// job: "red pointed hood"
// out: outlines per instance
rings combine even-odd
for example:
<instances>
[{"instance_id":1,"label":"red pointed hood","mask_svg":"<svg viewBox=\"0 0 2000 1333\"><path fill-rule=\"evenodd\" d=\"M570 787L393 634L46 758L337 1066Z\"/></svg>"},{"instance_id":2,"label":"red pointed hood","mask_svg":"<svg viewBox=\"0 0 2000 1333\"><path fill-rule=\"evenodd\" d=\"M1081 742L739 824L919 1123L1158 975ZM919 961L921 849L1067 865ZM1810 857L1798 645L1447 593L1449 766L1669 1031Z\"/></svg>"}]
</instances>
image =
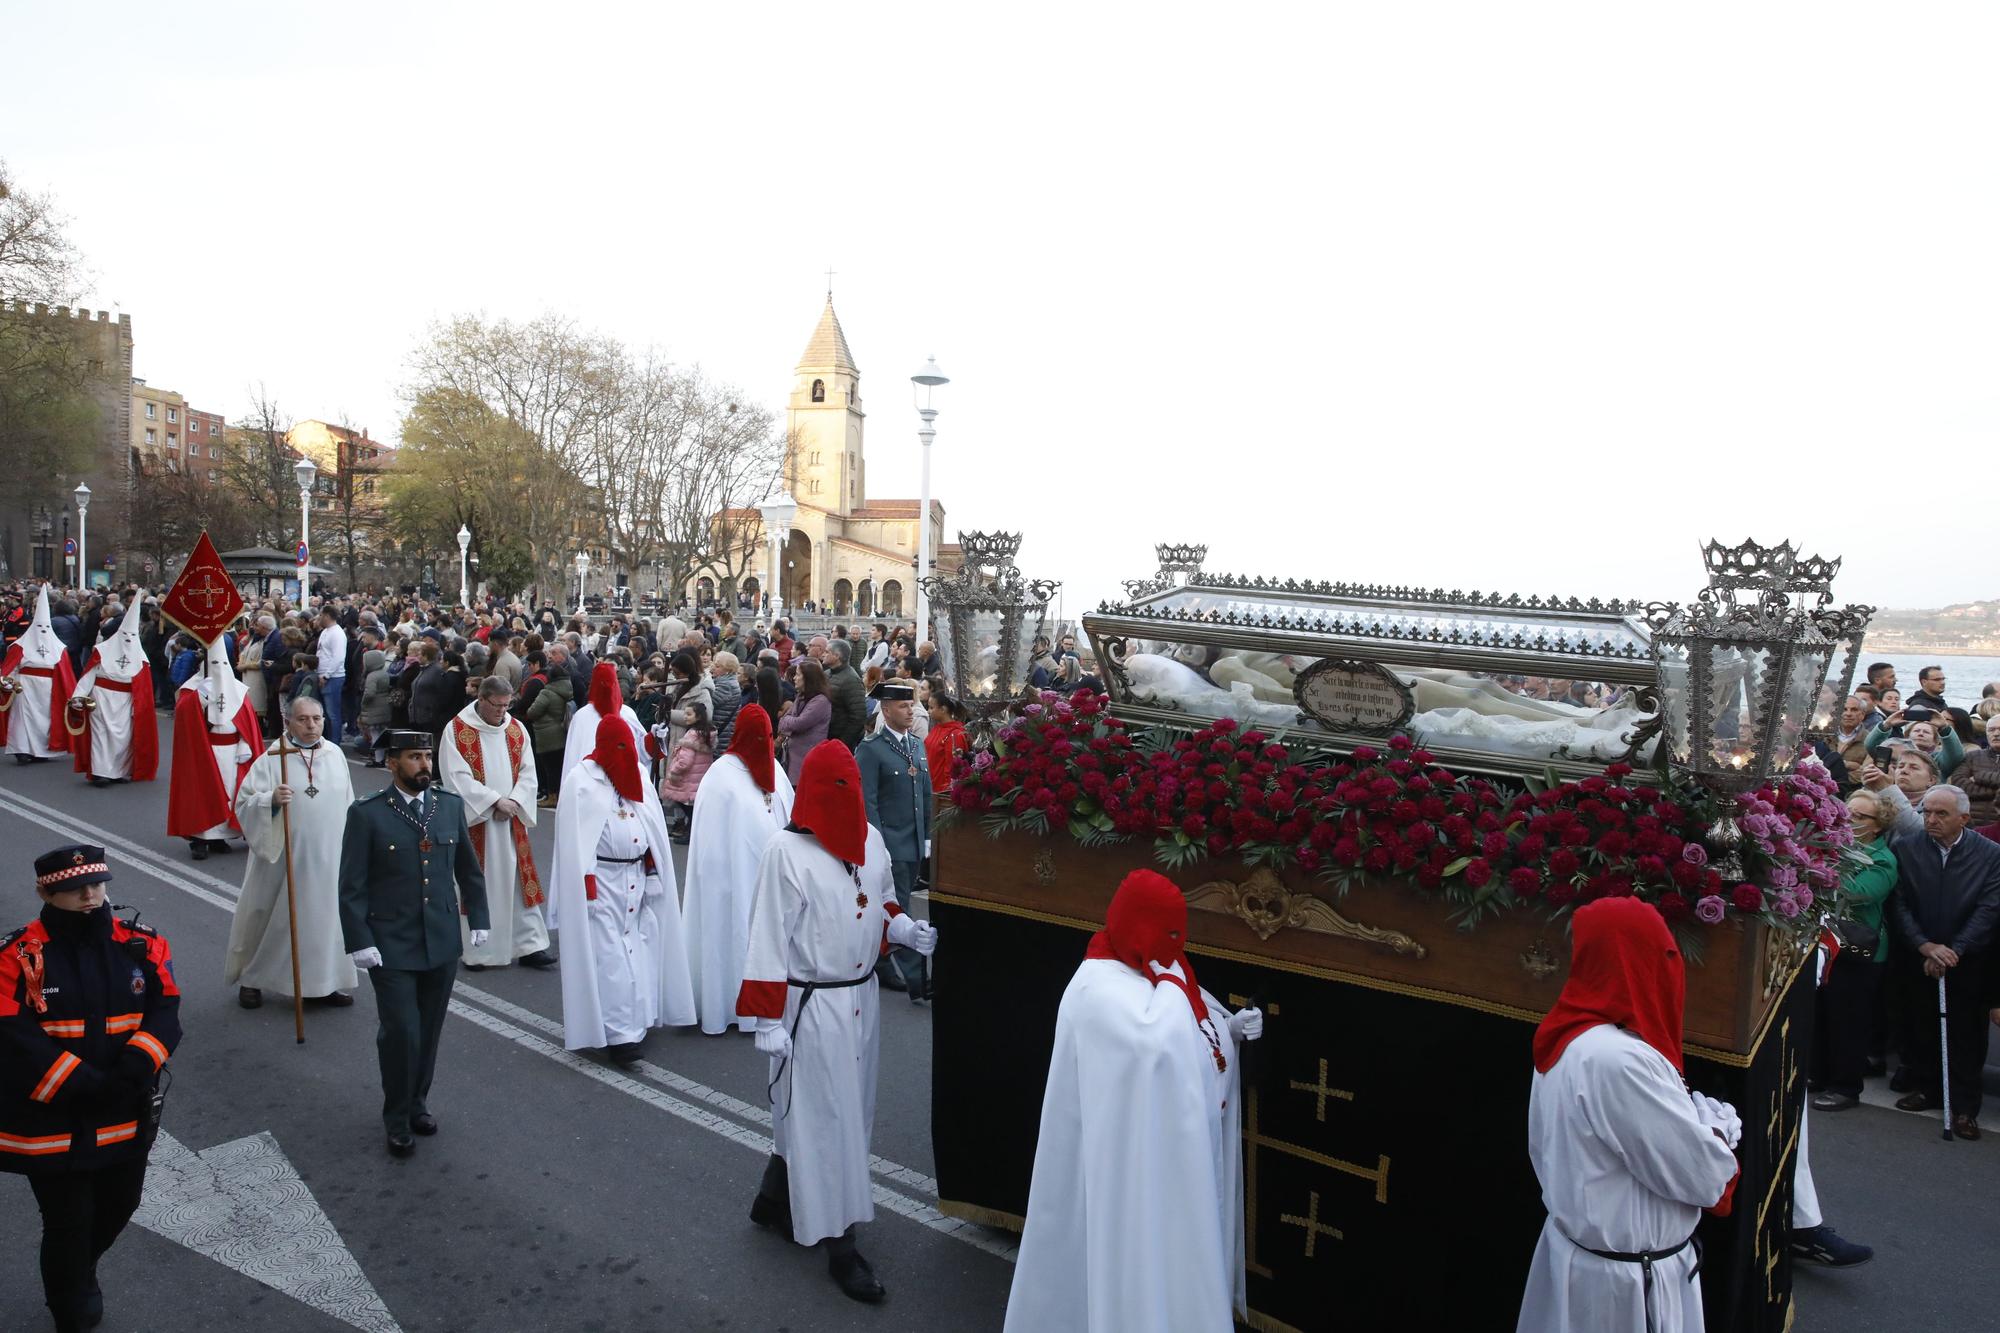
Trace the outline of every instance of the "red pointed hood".
<instances>
[{"instance_id":1,"label":"red pointed hood","mask_svg":"<svg viewBox=\"0 0 2000 1333\"><path fill-rule=\"evenodd\" d=\"M1192 966L1184 951L1188 915L1187 903L1179 888L1159 873L1142 868L1129 873L1121 883L1108 910L1105 929L1091 937L1086 957L1119 960L1157 984L1159 980L1147 963L1179 964L1187 981L1184 987L1198 1022L1207 1016Z\"/></svg>"},{"instance_id":2,"label":"red pointed hood","mask_svg":"<svg viewBox=\"0 0 2000 1333\"><path fill-rule=\"evenodd\" d=\"M600 717L609 716L618 716L623 705L616 667L612 663L600 661L593 668L589 684L587 703L596 709Z\"/></svg>"},{"instance_id":3,"label":"red pointed hood","mask_svg":"<svg viewBox=\"0 0 2000 1333\"><path fill-rule=\"evenodd\" d=\"M810 832L831 855L853 865L865 864L868 825L859 769L851 751L841 742L824 742L811 749L802 765L791 814L793 825Z\"/></svg>"},{"instance_id":4,"label":"red pointed hood","mask_svg":"<svg viewBox=\"0 0 2000 1333\"><path fill-rule=\"evenodd\" d=\"M1638 898L1604 898L1579 908L1572 916L1573 953L1569 977L1558 1000L1538 1028L1534 1040L1534 1061L1537 1072L1548 1073L1570 1042L1592 1027L1609 1022L1642 1038L1678 1069L1683 1068L1682 1031L1685 985L1684 964L1672 934L1656 908Z\"/></svg>"},{"instance_id":5,"label":"red pointed hood","mask_svg":"<svg viewBox=\"0 0 2000 1333\"><path fill-rule=\"evenodd\" d=\"M768 795L775 790L775 761L773 735L768 713L761 707L752 704L739 710L735 719L732 737L727 753L738 757L748 770L759 788Z\"/></svg>"},{"instance_id":6,"label":"red pointed hood","mask_svg":"<svg viewBox=\"0 0 2000 1333\"><path fill-rule=\"evenodd\" d=\"M596 731L594 749L587 757L603 771L619 795L628 801L639 802L643 800L644 788L638 757L638 746L631 728L614 709L600 718Z\"/></svg>"}]
</instances>

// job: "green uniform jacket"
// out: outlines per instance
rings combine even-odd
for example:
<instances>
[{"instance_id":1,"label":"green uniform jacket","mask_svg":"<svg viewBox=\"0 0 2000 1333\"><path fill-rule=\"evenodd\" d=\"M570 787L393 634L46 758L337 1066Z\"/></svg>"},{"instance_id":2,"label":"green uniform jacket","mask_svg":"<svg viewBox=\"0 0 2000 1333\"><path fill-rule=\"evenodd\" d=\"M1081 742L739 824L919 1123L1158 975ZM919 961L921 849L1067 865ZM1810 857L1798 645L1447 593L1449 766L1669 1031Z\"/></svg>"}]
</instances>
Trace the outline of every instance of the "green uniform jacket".
<instances>
[{"instance_id":1,"label":"green uniform jacket","mask_svg":"<svg viewBox=\"0 0 2000 1333\"><path fill-rule=\"evenodd\" d=\"M388 969L420 971L439 967L461 955L460 900L469 929L491 929L483 872L468 835L461 798L432 786L425 796L434 806L429 823L430 852L419 849L424 835L415 822L391 806L393 786L355 802L348 811L341 856L339 900L343 936L349 952L376 947Z\"/></svg>"},{"instance_id":2,"label":"green uniform jacket","mask_svg":"<svg viewBox=\"0 0 2000 1333\"><path fill-rule=\"evenodd\" d=\"M868 820L881 832L893 862L920 862L925 856L925 843L930 835L932 789L924 748L912 732L906 734L907 752L901 748L886 727L866 737L856 749L855 756L861 775Z\"/></svg>"}]
</instances>

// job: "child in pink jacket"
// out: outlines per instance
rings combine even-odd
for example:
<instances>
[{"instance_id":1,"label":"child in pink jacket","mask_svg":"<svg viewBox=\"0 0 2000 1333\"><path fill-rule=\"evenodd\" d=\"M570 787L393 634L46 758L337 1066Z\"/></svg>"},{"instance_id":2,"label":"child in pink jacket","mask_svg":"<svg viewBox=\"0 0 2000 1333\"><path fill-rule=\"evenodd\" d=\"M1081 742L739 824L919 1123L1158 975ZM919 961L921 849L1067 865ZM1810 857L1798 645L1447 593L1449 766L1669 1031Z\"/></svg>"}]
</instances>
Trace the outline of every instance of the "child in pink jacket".
<instances>
[{"instance_id":1,"label":"child in pink jacket","mask_svg":"<svg viewBox=\"0 0 2000 1333\"><path fill-rule=\"evenodd\" d=\"M700 703L690 704L695 716L669 754L667 768L661 782L660 793L663 802L669 805L674 827L671 832L676 841L685 841L687 824L691 817L691 809L699 784L713 762L713 734L707 711Z\"/></svg>"}]
</instances>

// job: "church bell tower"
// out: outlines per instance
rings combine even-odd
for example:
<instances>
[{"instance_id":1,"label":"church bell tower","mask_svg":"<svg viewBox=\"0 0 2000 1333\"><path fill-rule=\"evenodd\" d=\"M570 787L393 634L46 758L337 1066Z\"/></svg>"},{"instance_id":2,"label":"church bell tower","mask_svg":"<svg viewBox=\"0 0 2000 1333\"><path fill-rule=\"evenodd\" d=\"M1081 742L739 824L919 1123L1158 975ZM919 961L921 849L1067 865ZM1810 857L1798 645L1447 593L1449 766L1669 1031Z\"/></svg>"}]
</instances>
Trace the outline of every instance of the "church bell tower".
<instances>
[{"instance_id":1,"label":"church bell tower","mask_svg":"<svg viewBox=\"0 0 2000 1333\"><path fill-rule=\"evenodd\" d=\"M788 406L788 427L792 443L786 469L789 488L796 501L845 517L862 504L866 492L863 447L864 414L858 394L858 373L829 294L820 318L795 372L795 382Z\"/></svg>"}]
</instances>

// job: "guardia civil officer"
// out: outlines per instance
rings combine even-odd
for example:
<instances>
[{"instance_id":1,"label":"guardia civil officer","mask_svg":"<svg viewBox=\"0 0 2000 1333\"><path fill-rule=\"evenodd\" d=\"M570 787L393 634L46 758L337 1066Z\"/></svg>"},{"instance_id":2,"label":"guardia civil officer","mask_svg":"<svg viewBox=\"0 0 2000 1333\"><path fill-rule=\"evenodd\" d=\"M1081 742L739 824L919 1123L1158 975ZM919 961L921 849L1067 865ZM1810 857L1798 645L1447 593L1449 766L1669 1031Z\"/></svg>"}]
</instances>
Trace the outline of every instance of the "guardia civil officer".
<instances>
[{"instance_id":1,"label":"guardia civil officer","mask_svg":"<svg viewBox=\"0 0 2000 1333\"><path fill-rule=\"evenodd\" d=\"M881 833L890 855L898 907L908 912L919 871L929 851L932 789L924 746L911 729L915 704L915 687L906 681L883 681L869 695L880 705L881 725L855 749L869 823ZM913 1002L931 998L923 956L897 945L889 956L901 978L879 966L876 972L891 989L907 989Z\"/></svg>"},{"instance_id":2,"label":"guardia civil officer","mask_svg":"<svg viewBox=\"0 0 2000 1333\"><path fill-rule=\"evenodd\" d=\"M59 1333L96 1327L104 1316L97 1266L141 1201L147 1157L159 1124L155 1095L159 1073L180 1041L179 998L168 942L149 927L115 917L104 888L111 878L103 847L72 844L35 860L37 890L44 904L36 920L0 940L0 1170L27 1175L43 1219L40 1266L45 1298Z\"/></svg>"},{"instance_id":3,"label":"guardia civil officer","mask_svg":"<svg viewBox=\"0 0 2000 1333\"><path fill-rule=\"evenodd\" d=\"M484 876L468 833L461 798L432 786L432 737L424 732L401 730L387 733L385 745L392 785L350 806L342 845L339 896L344 941L356 966L367 970L378 1005L378 1054L384 1090L383 1115L390 1154L406 1158L414 1152L414 1134L435 1135L439 1124L427 1107L440 1036L461 951L460 916L463 910L473 948L486 941L490 928Z\"/></svg>"}]
</instances>

